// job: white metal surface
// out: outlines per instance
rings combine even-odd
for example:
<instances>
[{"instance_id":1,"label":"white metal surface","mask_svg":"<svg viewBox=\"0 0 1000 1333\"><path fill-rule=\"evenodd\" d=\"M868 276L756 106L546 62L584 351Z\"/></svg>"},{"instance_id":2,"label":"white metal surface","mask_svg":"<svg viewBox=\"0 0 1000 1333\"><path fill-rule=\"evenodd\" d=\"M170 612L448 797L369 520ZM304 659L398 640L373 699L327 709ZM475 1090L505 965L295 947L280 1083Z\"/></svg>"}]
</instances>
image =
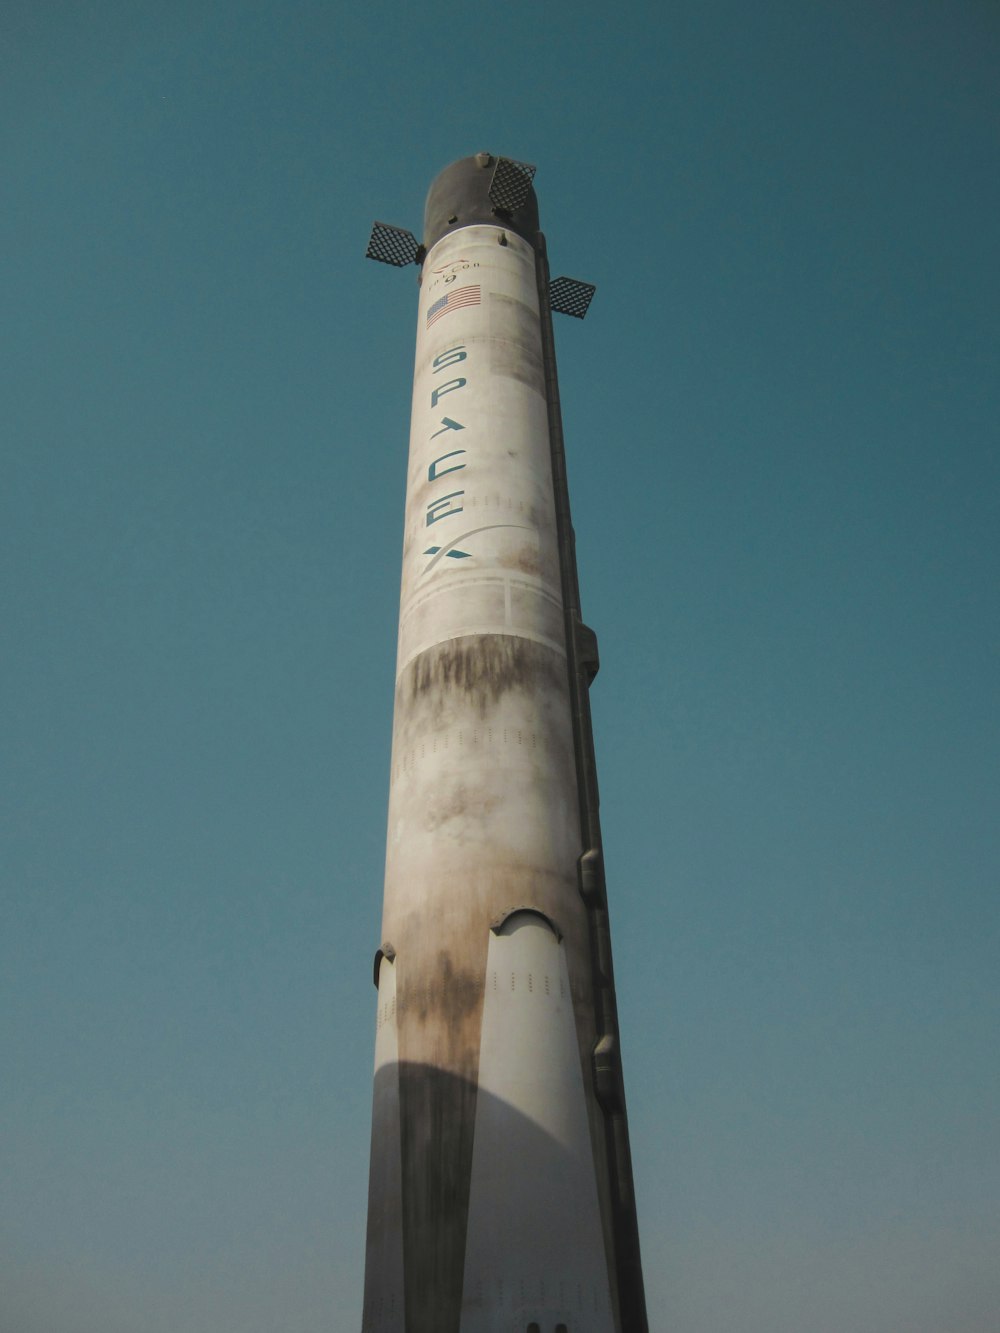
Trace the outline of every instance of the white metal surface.
<instances>
[{"instance_id":1,"label":"white metal surface","mask_svg":"<svg viewBox=\"0 0 1000 1333\"><path fill-rule=\"evenodd\" d=\"M562 1322L575 1333L603 1333L610 1325L608 1284L586 1105L564 948L547 922L534 913L517 912L490 938L487 966L466 1253L461 1333L521 1333L533 1319L547 1330Z\"/></svg>"},{"instance_id":2,"label":"white metal surface","mask_svg":"<svg viewBox=\"0 0 1000 1333\"><path fill-rule=\"evenodd\" d=\"M466 1333L519 1333L541 1311L547 1333L564 1317L569 1333L614 1333L602 1216L608 1214L602 1116L593 1094L590 1057L595 1038L588 927L576 880L581 839L534 255L529 243L496 227L473 225L445 235L425 258L419 307L406 507L382 938L395 963L381 963L380 1003L391 972L396 1001L401 1203L378 1195L395 1189L394 1171L375 1164L393 1130L388 1101L374 1121L365 1330L380 1333L460 1329ZM381 1233L401 1208L405 1316L376 1322L376 1294L394 1286L398 1261ZM490 929L517 908L544 914L559 934L529 915L498 935ZM515 975L514 999L491 991L491 970ZM376 1084L376 1107L393 1057L385 1036ZM530 991L535 972L560 994Z\"/></svg>"}]
</instances>

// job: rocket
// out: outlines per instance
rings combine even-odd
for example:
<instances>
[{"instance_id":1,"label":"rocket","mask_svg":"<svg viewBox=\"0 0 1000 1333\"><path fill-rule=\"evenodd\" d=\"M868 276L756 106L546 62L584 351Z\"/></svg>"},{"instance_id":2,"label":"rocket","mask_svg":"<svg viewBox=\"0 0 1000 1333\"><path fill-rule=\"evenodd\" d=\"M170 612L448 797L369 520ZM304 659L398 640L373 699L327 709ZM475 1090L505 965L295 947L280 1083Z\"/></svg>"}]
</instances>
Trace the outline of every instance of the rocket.
<instances>
[{"instance_id":1,"label":"rocket","mask_svg":"<svg viewBox=\"0 0 1000 1333\"><path fill-rule=\"evenodd\" d=\"M589 698L598 663L596 637L581 618L550 312L584 316L595 288L572 279L550 279L530 165L482 152L449 165L430 185L422 244L403 229L375 223L367 256L400 267L416 262L420 277L404 531L382 933L374 964L377 1010L363 1333L647 1333L617 1021Z\"/></svg>"}]
</instances>

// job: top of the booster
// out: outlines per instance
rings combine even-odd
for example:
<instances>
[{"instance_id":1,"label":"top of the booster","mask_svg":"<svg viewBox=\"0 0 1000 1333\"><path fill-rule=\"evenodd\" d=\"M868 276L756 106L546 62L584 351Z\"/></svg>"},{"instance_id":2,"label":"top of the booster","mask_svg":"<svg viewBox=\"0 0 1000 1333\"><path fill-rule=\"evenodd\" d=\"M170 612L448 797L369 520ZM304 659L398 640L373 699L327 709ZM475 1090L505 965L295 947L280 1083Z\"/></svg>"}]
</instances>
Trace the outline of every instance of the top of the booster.
<instances>
[{"instance_id":1,"label":"top of the booster","mask_svg":"<svg viewBox=\"0 0 1000 1333\"><path fill-rule=\"evenodd\" d=\"M425 207L424 241L422 245L410 230L375 220L365 257L397 268L415 264L421 269L428 252L443 236L472 225L485 225L497 228L500 242L505 244L505 233L511 232L525 240L539 256L545 254L545 241L539 229L538 207L533 185L534 165L484 152L456 161L439 173L430 188ZM550 310L584 319L596 289L593 284L563 276L548 280L545 266Z\"/></svg>"},{"instance_id":2,"label":"top of the booster","mask_svg":"<svg viewBox=\"0 0 1000 1333\"><path fill-rule=\"evenodd\" d=\"M453 163L440 172L431 185L425 206L424 247L428 250L445 235L460 228L475 224L493 225L518 234L534 247L537 243L539 224L537 200L532 184L533 167L488 153L482 152Z\"/></svg>"}]
</instances>

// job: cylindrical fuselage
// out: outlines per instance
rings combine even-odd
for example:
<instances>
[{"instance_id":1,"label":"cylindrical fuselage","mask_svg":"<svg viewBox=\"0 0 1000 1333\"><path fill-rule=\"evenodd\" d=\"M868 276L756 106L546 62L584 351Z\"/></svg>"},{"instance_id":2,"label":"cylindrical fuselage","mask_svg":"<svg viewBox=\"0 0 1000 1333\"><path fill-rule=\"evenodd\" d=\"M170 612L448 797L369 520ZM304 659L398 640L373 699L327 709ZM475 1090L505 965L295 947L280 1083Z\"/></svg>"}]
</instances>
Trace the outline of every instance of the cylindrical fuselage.
<instances>
[{"instance_id":1,"label":"cylindrical fuselage","mask_svg":"<svg viewBox=\"0 0 1000 1333\"><path fill-rule=\"evenodd\" d=\"M533 1328L570 1333L616 1333L614 1266L609 1270L608 1176L602 1113L594 1095L591 1055L596 1041L590 937L577 874L582 842L534 245L499 222L464 225L435 241L424 258L419 304L405 522L382 938L376 969L379 997L364 1333L522 1333Z\"/></svg>"}]
</instances>

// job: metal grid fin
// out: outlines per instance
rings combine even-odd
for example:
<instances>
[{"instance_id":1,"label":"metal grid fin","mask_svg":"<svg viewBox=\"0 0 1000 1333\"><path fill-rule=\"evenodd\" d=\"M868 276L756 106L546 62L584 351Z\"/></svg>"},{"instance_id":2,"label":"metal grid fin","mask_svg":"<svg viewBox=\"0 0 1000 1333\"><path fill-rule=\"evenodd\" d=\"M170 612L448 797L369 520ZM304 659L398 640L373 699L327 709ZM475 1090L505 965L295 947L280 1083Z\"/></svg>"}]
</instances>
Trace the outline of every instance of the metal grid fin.
<instances>
[{"instance_id":1,"label":"metal grid fin","mask_svg":"<svg viewBox=\"0 0 1000 1333\"><path fill-rule=\"evenodd\" d=\"M549 294L552 311L583 319L586 314L596 289L594 285L566 277L558 277L550 281Z\"/></svg>"},{"instance_id":2,"label":"metal grid fin","mask_svg":"<svg viewBox=\"0 0 1000 1333\"><path fill-rule=\"evenodd\" d=\"M489 197L495 208L510 212L514 211L523 205L528 196L536 169L533 165L501 157L496 162L490 185Z\"/></svg>"},{"instance_id":3,"label":"metal grid fin","mask_svg":"<svg viewBox=\"0 0 1000 1333\"><path fill-rule=\"evenodd\" d=\"M420 246L413 234L407 230L376 221L373 226L365 257L387 264L401 267L417 261Z\"/></svg>"}]
</instances>

